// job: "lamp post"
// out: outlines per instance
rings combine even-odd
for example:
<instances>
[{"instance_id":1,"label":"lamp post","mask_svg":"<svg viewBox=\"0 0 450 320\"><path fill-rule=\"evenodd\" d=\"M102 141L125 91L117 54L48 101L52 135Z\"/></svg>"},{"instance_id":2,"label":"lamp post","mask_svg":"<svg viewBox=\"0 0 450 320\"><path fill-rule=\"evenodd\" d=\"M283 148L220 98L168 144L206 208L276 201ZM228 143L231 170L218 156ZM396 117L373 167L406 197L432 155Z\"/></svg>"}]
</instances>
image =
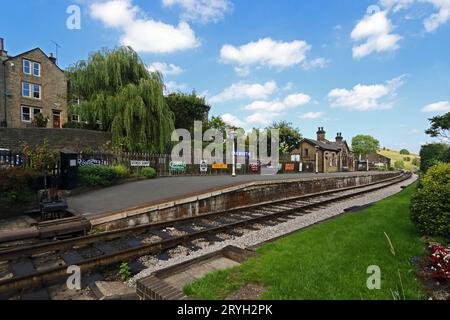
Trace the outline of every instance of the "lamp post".
<instances>
[{"instance_id":1,"label":"lamp post","mask_svg":"<svg viewBox=\"0 0 450 320\"><path fill-rule=\"evenodd\" d=\"M229 138L232 139L232 177L236 177L236 165L235 148L235 140L238 136L238 134L236 131L233 131L229 132Z\"/></svg>"},{"instance_id":2,"label":"lamp post","mask_svg":"<svg viewBox=\"0 0 450 320\"><path fill-rule=\"evenodd\" d=\"M318 174L319 172L319 167L318 169L319 163L319 147L317 146L315 147L316 151L316 158L315 173Z\"/></svg>"}]
</instances>

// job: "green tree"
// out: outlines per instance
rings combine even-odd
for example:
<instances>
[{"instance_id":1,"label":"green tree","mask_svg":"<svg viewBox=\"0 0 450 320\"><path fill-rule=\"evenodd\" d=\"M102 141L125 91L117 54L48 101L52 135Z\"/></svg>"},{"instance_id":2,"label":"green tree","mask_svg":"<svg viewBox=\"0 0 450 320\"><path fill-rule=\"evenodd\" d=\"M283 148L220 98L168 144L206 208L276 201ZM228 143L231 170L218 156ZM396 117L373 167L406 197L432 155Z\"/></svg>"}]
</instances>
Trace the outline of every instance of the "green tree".
<instances>
[{"instance_id":1,"label":"green tree","mask_svg":"<svg viewBox=\"0 0 450 320\"><path fill-rule=\"evenodd\" d=\"M405 169L405 165L404 161L396 161L394 164L394 168L398 170Z\"/></svg>"},{"instance_id":2,"label":"green tree","mask_svg":"<svg viewBox=\"0 0 450 320\"><path fill-rule=\"evenodd\" d=\"M292 123L284 121L276 122L271 125L268 129L267 127L269 139L270 137L270 130L275 129L279 130L280 146L280 151L284 153L289 153L298 147L302 139L302 136L299 129L293 127ZM270 138L268 143L270 144Z\"/></svg>"},{"instance_id":3,"label":"green tree","mask_svg":"<svg viewBox=\"0 0 450 320\"><path fill-rule=\"evenodd\" d=\"M200 121L204 122L204 123L208 121L208 114L211 108L206 102L205 98L199 96L198 97L194 90L191 94L177 93L172 93L166 97L166 101L169 107L174 114L175 120L175 129L186 129L192 132L194 124L194 121Z\"/></svg>"},{"instance_id":4,"label":"green tree","mask_svg":"<svg viewBox=\"0 0 450 320\"><path fill-rule=\"evenodd\" d=\"M414 158L412 161L412 165L417 166L415 167L420 167L420 158Z\"/></svg>"},{"instance_id":5,"label":"green tree","mask_svg":"<svg viewBox=\"0 0 450 320\"><path fill-rule=\"evenodd\" d=\"M71 94L70 101L80 100L82 102L76 108L82 120L87 122L87 126L92 127L98 125L101 130L112 132L114 145L128 151L159 153L168 151L170 144L170 139L174 126L173 114L168 107L163 93L164 85L160 73L149 73L138 55L129 47L122 47L114 50L105 49L90 55L87 61L83 60L68 69L67 75L71 85Z\"/></svg>"},{"instance_id":6,"label":"green tree","mask_svg":"<svg viewBox=\"0 0 450 320\"><path fill-rule=\"evenodd\" d=\"M400 149L400 154L403 155L410 155L410 152L406 149L402 149L401 151Z\"/></svg>"},{"instance_id":7,"label":"green tree","mask_svg":"<svg viewBox=\"0 0 450 320\"><path fill-rule=\"evenodd\" d=\"M421 161L420 162L420 171L425 172L431 167L440 161L446 161L446 157L450 149L447 145L443 144L429 144L421 146L420 157Z\"/></svg>"},{"instance_id":8,"label":"green tree","mask_svg":"<svg viewBox=\"0 0 450 320\"><path fill-rule=\"evenodd\" d=\"M360 158L364 155L366 155L370 153L375 152L379 149L380 145L379 141L375 138L369 135L356 135L352 140L352 149L355 154Z\"/></svg>"},{"instance_id":9,"label":"green tree","mask_svg":"<svg viewBox=\"0 0 450 320\"><path fill-rule=\"evenodd\" d=\"M429 120L431 123L431 127L427 130L425 132L432 137L438 137L443 138L447 140L450 139L450 112L442 116L437 116L430 119Z\"/></svg>"}]
</instances>

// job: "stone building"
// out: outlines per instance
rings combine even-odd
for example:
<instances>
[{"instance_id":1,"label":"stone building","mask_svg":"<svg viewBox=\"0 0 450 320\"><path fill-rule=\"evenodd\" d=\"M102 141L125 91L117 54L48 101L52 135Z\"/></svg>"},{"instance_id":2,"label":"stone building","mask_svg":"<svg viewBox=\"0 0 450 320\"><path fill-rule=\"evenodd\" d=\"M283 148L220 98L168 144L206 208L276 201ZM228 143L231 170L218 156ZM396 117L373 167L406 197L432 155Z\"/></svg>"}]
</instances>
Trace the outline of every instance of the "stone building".
<instances>
[{"instance_id":1,"label":"stone building","mask_svg":"<svg viewBox=\"0 0 450 320\"><path fill-rule=\"evenodd\" d=\"M326 139L326 133L323 127L319 127L316 140L310 139L303 139L300 144L299 147L292 152L293 155L299 155L302 169L303 172L315 172L326 173L348 171L354 171L353 156L347 143L343 138L342 133L338 133L334 141L330 141Z\"/></svg>"},{"instance_id":2,"label":"stone building","mask_svg":"<svg viewBox=\"0 0 450 320\"><path fill-rule=\"evenodd\" d=\"M391 159L376 152L373 152L361 157L362 159L361 161L357 161L357 170L360 171L366 171L367 169L367 162L369 165L369 170L373 170L377 168L379 169L383 169L388 170L392 167L392 161Z\"/></svg>"},{"instance_id":3,"label":"stone building","mask_svg":"<svg viewBox=\"0 0 450 320\"><path fill-rule=\"evenodd\" d=\"M4 41L0 37L0 126L11 128L23 128L35 126L34 119L39 112L48 120L47 128L61 128L63 124L67 122L68 114L67 93L68 95L68 82L63 71L58 67L56 59L52 56L47 56L41 49L37 48L28 51L15 56L9 56L4 47Z\"/></svg>"}]
</instances>

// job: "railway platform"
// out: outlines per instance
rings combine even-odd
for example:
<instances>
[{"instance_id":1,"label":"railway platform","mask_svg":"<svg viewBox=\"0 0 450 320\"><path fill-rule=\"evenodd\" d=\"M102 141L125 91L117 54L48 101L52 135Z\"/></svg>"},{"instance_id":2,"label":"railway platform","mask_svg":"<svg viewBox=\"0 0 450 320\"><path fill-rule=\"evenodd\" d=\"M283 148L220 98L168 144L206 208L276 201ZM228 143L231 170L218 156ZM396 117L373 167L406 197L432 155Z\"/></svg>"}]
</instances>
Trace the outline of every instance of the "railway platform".
<instances>
[{"instance_id":1,"label":"railway platform","mask_svg":"<svg viewBox=\"0 0 450 320\"><path fill-rule=\"evenodd\" d=\"M238 187L249 183L256 182L287 181L316 178L336 177L352 177L361 175L378 175L384 172L349 172L347 173L334 173L322 174L304 173L276 175L271 176L255 175L246 175L234 177L228 176L200 176L160 178L152 180L147 180L129 183L70 197L68 199L69 208L74 212L82 215L88 218L92 218L97 215L156 204L188 198L196 195L219 191L232 187Z\"/></svg>"}]
</instances>

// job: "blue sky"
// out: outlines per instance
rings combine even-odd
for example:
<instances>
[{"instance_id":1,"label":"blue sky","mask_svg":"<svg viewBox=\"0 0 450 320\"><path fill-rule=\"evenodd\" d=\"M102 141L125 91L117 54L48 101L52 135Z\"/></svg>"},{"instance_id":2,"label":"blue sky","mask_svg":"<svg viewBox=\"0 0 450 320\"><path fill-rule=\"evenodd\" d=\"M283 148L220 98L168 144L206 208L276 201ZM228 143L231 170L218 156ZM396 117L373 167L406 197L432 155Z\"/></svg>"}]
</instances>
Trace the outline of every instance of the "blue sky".
<instances>
[{"instance_id":1,"label":"blue sky","mask_svg":"<svg viewBox=\"0 0 450 320\"><path fill-rule=\"evenodd\" d=\"M0 21L0 37L5 38L6 49L13 55L39 46L48 53L55 51L54 41L60 44L59 63L63 68L87 57L89 53L104 47L112 48L121 44L131 45L137 50L150 69L157 69L163 72L169 91L195 91L205 95L212 106L212 115L223 115L225 120L247 128L262 127L275 120L287 120L299 127L304 136L314 137L318 126L324 126L331 140L340 131L349 141L355 134L370 134L378 138L383 146L397 149L404 148L417 152L421 144L433 141L423 133L428 126L427 118L450 111L450 0L347 0L343 1L321 0L311 1L285 0L74 0L23 0L2 4L3 17ZM68 29L66 22L70 15L66 11L73 4L81 9L81 29Z\"/></svg>"}]
</instances>

